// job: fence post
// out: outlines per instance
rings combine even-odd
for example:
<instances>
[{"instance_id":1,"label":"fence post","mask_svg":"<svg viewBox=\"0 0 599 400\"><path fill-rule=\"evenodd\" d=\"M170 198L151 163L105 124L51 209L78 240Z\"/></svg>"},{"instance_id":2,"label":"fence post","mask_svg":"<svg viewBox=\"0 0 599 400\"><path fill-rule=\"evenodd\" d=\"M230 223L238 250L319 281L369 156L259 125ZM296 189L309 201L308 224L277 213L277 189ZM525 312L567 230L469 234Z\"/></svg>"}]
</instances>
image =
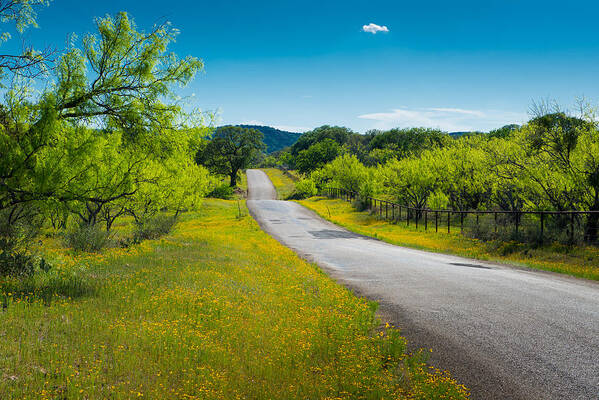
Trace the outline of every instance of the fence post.
<instances>
[{"instance_id":1,"label":"fence post","mask_svg":"<svg viewBox=\"0 0 599 400\"><path fill-rule=\"evenodd\" d=\"M425 231L427 231L428 225L428 213L426 209L424 210L425 216Z\"/></svg>"},{"instance_id":2,"label":"fence post","mask_svg":"<svg viewBox=\"0 0 599 400\"><path fill-rule=\"evenodd\" d=\"M540 241L541 245L543 244L544 240L544 219L545 213L543 212L541 212L540 217Z\"/></svg>"},{"instance_id":3,"label":"fence post","mask_svg":"<svg viewBox=\"0 0 599 400\"><path fill-rule=\"evenodd\" d=\"M418 230L419 216L419 212L418 214L419 209L415 209L415 224L416 230Z\"/></svg>"},{"instance_id":4,"label":"fence post","mask_svg":"<svg viewBox=\"0 0 599 400\"><path fill-rule=\"evenodd\" d=\"M461 234L463 234L463 229L464 213L462 212L460 212L460 224Z\"/></svg>"},{"instance_id":5,"label":"fence post","mask_svg":"<svg viewBox=\"0 0 599 400\"><path fill-rule=\"evenodd\" d=\"M395 221L395 205L396 204L392 203L392 220Z\"/></svg>"},{"instance_id":6,"label":"fence post","mask_svg":"<svg viewBox=\"0 0 599 400\"><path fill-rule=\"evenodd\" d=\"M497 228L498 230L497 223L497 212L495 212L494 215L495 231L496 234L497 232Z\"/></svg>"},{"instance_id":7,"label":"fence post","mask_svg":"<svg viewBox=\"0 0 599 400\"><path fill-rule=\"evenodd\" d=\"M385 219L388 219L388 202L385 202Z\"/></svg>"},{"instance_id":8,"label":"fence post","mask_svg":"<svg viewBox=\"0 0 599 400\"><path fill-rule=\"evenodd\" d=\"M409 226L410 220L410 207L407 207L406 210L407 226Z\"/></svg>"},{"instance_id":9,"label":"fence post","mask_svg":"<svg viewBox=\"0 0 599 400\"><path fill-rule=\"evenodd\" d=\"M450 233L450 229L451 211L448 211L447 214L448 215L447 220L447 226L448 234Z\"/></svg>"},{"instance_id":10,"label":"fence post","mask_svg":"<svg viewBox=\"0 0 599 400\"><path fill-rule=\"evenodd\" d=\"M571 212L570 214L571 218L570 219L571 225L570 240L571 244L574 244L574 212Z\"/></svg>"},{"instance_id":11,"label":"fence post","mask_svg":"<svg viewBox=\"0 0 599 400\"><path fill-rule=\"evenodd\" d=\"M519 213L516 213L516 220L515 222L516 226L515 224L516 232L516 237L518 236L519 232L519 215L520 217Z\"/></svg>"},{"instance_id":12,"label":"fence post","mask_svg":"<svg viewBox=\"0 0 599 400\"><path fill-rule=\"evenodd\" d=\"M438 211L435 211L435 232L438 233Z\"/></svg>"}]
</instances>

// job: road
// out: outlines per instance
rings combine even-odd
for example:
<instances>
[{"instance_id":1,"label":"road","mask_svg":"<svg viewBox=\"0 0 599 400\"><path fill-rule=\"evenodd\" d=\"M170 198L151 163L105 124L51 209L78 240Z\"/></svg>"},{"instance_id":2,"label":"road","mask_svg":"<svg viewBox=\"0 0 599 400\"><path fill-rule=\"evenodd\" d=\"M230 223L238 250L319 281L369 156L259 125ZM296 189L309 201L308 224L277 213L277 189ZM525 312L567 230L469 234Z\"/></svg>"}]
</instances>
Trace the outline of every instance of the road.
<instances>
[{"instance_id":1,"label":"road","mask_svg":"<svg viewBox=\"0 0 599 400\"><path fill-rule=\"evenodd\" d=\"M599 399L599 284L549 273L513 268L486 262L398 247L352 233L326 221L297 203L275 200L276 192L267 176L261 170L247 170L249 192L247 204L252 215L265 231L306 259L316 263L333 278L359 295L379 302L382 317L400 328L414 348L433 348L430 364L451 372L454 377L470 388L474 399Z\"/></svg>"}]
</instances>

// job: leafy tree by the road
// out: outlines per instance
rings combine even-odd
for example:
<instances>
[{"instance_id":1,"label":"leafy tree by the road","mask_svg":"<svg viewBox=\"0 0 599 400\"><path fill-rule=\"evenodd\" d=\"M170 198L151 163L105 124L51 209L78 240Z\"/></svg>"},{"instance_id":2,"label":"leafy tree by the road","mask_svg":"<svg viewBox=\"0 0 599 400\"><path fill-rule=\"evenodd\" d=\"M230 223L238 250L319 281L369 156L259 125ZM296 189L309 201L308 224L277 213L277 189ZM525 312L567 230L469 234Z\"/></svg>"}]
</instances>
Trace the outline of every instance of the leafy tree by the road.
<instances>
[{"instance_id":1,"label":"leafy tree by the road","mask_svg":"<svg viewBox=\"0 0 599 400\"><path fill-rule=\"evenodd\" d=\"M263 135L259 130L243 128L238 126L226 126L218 128L213 137L202 150L197 153L196 158L196 162L205 166L214 173L226 175L230 178L230 187L236 186L239 172L240 170L248 167L258 152L264 150L265 146L263 142Z\"/></svg>"},{"instance_id":2,"label":"leafy tree by the road","mask_svg":"<svg viewBox=\"0 0 599 400\"><path fill-rule=\"evenodd\" d=\"M309 132L304 133L291 148L290 151L292 155L297 156L301 151L309 149L313 145L326 140L331 140L335 142L340 146L344 145L352 135L356 135L357 134L345 127L331 126L326 125L316 128Z\"/></svg>"},{"instance_id":3,"label":"leafy tree by the road","mask_svg":"<svg viewBox=\"0 0 599 400\"><path fill-rule=\"evenodd\" d=\"M338 143L331 139L327 138L311 146L306 150L301 150L296 158L295 163L298 173L307 174L324 166L329 162L333 161L341 152L341 148Z\"/></svg>"},{"instance_id":4,"label":"leafy tree by the road","mask_svg":"<svg viewBox=\"0 0 599 400\"><path fill-rule=\"evenodd\" d=\"M50 71L53 81L38 95L34 93L35 81L20 79L4 79L7 85L0 113L0 226L15 226L32 221L51 222L54 227L66 228L73 218L84 226L92 226L102 221L108 231L116 218L126 214L149 216L157 210L169 210L175 214L197 203L194 199L206 192L209 182L206 171L192 162L203 130L189 128L195 114L184 114L173 88L187 84L204 65L194 57L179 58L167 49L179 32L167 23L155 26L148 32L140 31L126 13L96 19L97 33L85 36L80 45L74 40ZM43 1L16 1L11 3L24 12L23 21L13 18L18 24L31 25L34 20L33 6L47 3ZM4 67L0 58L0 70L6 74L26 75L23 68ZM0 241L14 241L12 230L1 230ZM4 255L18 254L18 249L0 249ZM0 0L0 17L4 6L10 3Z\"/></svg>"}]
</instances>

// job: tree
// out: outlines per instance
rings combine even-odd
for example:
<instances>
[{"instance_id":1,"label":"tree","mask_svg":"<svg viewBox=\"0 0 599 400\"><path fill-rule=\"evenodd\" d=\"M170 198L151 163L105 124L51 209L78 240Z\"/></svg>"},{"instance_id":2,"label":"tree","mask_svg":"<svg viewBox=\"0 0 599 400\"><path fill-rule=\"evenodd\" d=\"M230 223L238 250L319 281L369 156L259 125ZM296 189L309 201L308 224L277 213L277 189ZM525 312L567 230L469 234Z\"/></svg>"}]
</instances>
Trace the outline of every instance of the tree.
<instances>
[{"instance_id":1,"label":"tree","mask_svg":"<svg viewBox=\"0 0 599 400\"><path fill-rule=\"evenodd\" d=\"M54 51L49 48L40 51L23 43L22 49L19 54L0 54L0 77L4 78L9 73L23 77L30 78L36 77L46 72L49 63L51 62ZM37 27L36 19L37 15L36 9L49 4L50 0L0 0L0 21L5 22L13 22L16 33L21 34L30 26ZM9 40L12 36L10 32L5 31L0 34L0 44Z\"/></svg>"},{"instance_id":2,"label":"tree","mask_svg":"<svg viewBox=\"0 0 599 400\"><path fill-rule=\"evenodd\" d=\"M427 128L411 128L407 129L394 129L383 132L374 132L370 134L369 150L382 149L390 149L395 152L397 158L403 158L411 156L418 156L422 151L443 146L445 142L449 139L448 135L440 130Z\"/></svg>"},{"instance_id":3,"label":"tree","mask_svg":"<svg viewBox=\"0 0 599 400\"><path fill-rule=\"evenodd\" d=\"M230 177L230 187L236 187L239 170L248 167L253 159L259 151L265 150L265 146L263 142L263 135L259 130L243 128L238 126L225 126L217 129L213 137L203 150L198 152L196 156L196 162L205 166L214 173L226 175Z\"/></svg>"},{"instance_id":4,"label":"tree","mask_svg":"<svg viewBox=\"0 0 599 400\"><path fill-rule=\"evenodd\" d=\"M292 155L297 156L301 151L309 149L313 145L323 141L329 139L335 142L340 146L342 146L348 141L350 137L357 134L345 127L332 126L324 125L302 135L299 138L291 147L290 151Z\"/></svg>"},{"instance_id":5,"label":"tree","mask_svg":"<svg viewBox=\"0 0 599 400\"><path fill-rule=\"evenodd\" d=\"M300 151L295 161L297 171L303 174L307 174L324 166L335 159L341 153L341 148L338 143L331 139L327 138L310 146L307 150Z\"/></svg>"},{"instance_id":6,"label":"tree","mask_svg":"<svg viewBox=\"0 0 599 400\"><path fill-rule=\"evenodd\" d=\"M114 17L110 16L96 20L98 34L84 37L82 50L72 45L60 59L56 68L56 83L43 93L39 101L35 101L28 86L16 86L7 91L5 104L0 110L0 149L3 155L0 165L0 210L14 208L30 202L55 201L64 203L97 201L93 191L84 185L77 186L78 179L89 172L89 165L73 163L70 168L57 172L44 154L48 149L64 156L75 157L74 152L85 152L96 139L94 135L104 135L108 138L121 138L123 145L129 146L126 151L166 158L171 150L169 133L180 129L183 112L172 92L173 86L185 85L204 64L192 56L181 60L167 50L168 46L175 38L178 32L166 24L156 26L148 33L139 31L125 12ZM69 139L72 134L89 136L77 148ZM79 128L91 125L99 126L92 134Z\"/></svg>"}]
</instances>

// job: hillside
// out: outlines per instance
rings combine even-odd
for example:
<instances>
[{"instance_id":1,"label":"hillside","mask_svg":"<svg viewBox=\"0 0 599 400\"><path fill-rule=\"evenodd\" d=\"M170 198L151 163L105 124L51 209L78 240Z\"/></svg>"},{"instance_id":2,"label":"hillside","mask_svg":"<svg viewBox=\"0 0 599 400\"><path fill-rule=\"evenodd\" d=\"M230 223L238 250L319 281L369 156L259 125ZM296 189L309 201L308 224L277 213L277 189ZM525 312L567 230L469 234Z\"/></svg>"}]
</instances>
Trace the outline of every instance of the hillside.
<instances>
[{"instance_id":1,"label":"hillside","mask_svg":"<svg viewBox=\"0 0 599 400\"><path fill-rule=\"evenodd\" d=\"M267 147L267 153L271 153L277 151L294 144L303 133L292 132L280 130L275 128L266 126L250 125L239 125L245 128L255 129L258 130L264 134L264 142Z\"/></svg>"}]
</instances>

